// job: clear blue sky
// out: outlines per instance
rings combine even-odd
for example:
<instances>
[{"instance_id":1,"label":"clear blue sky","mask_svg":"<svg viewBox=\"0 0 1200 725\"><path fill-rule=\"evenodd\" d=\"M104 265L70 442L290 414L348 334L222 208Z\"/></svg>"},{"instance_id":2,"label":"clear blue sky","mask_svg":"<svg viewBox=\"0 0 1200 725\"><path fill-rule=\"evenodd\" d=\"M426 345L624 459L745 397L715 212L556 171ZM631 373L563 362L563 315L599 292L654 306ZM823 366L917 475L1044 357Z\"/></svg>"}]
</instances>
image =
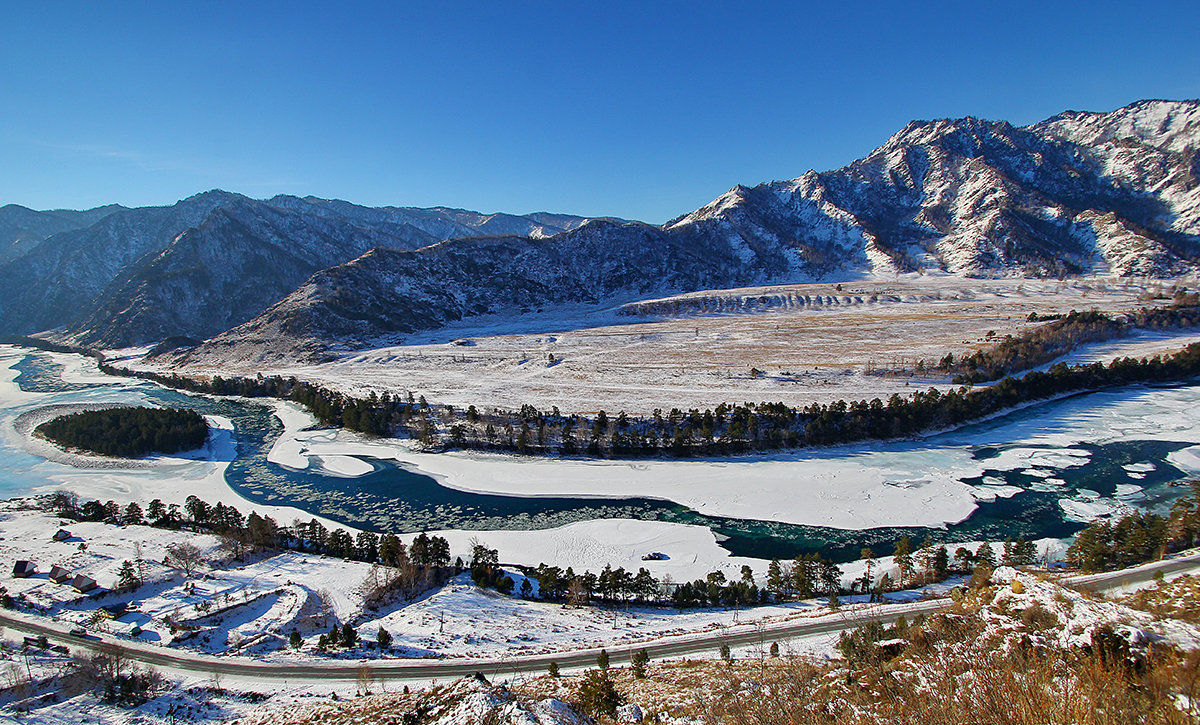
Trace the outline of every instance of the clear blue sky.
<instances>
[{"instance_id":1,"label":"clear blue sky","mask_svg":"<svg viewBox=\"0 0 1200 725\"><path fill-rule=\"evenodd\" d=\"M1145 97L1200 97L1200 3L920 3L588 2L262 3L88 2L11 2L0 11L0 200L38 208L162 204L218 186L259 198L281 193L334 197L371 205L455 206L485 211L552 211L664 221L706 203L736 183L752 184L840 166L867 153L911 119L971 115L1028 124L1065 109L1108 110Z\"/></svg>"}]
</instances>

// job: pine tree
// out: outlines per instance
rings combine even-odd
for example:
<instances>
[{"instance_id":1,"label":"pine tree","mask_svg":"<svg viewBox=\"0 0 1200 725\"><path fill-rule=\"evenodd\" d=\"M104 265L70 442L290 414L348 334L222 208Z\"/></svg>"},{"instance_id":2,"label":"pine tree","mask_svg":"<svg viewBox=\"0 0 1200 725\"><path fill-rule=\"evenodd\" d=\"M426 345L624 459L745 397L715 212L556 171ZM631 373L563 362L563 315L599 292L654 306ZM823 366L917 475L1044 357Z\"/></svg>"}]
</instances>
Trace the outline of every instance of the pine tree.
<instances>
[{"instance_id":1,"label":"pine tree","mask_svg":"<svg viewBox=\"0 0 1200 725\"><path fill-rule=\"evenodd\" d=\"M118 574L118 587L124 589L134 589L142 583L134 565L130 560L124 560L120 568Z\"/></svg>"},{"instance_id":2,"label":"pine tree","mask_svg":"<svg viewBox=\"0 0 1200 725\"><path fill-rule=\"evenodd\" d=\"M303 644L303 639L297 629L293 629L290 634L289 639L289 644L292 649L300 649Z\"/></svg>"},{"instance_id":3,"label":"pine tree","mask_svg":"<svg viewBox=\"0 0 1200 725\"><path fill-rule=\"evenodd\" d=\"M605 715L611 718L615 716L617 707L620 703L621 699L608 675L606 670L589 670L584 676L579 688L579 697L580 703L584 710L595 715Z\"/></svg>"},{"instance_id":4,"label":"pine tree","mask_svg":"<svg viewBox=\"0 0 1200 725\"><path fill-rule=\"evenodd\" d=\"M633 674L636 680L645 678L646 672L646 667L649 662L649 655L647 649L643 648L633 653L631 657L631 662Z\"/></svg>"},{"instance_id":5,"label":"pine tree","mask_svg":"<svg viewBox=\"0 0 1200 725\"><path fill-rule=\"evenodd\" d=\"M385 650L391 646L393 639L392 635L385 629L381 626L378 631L377 636L377 644L381 650Z\"/></svg>"},{"instance_id":6,"label":"pine tree","mask_svg":"<svg viewBox=\"0 0 1200 725\"><path fill-rule=\"evenodd\" d=\"M601 650L597 658L597 664L601 671L605 671L609 668L610 658L606 649L601 649Z\"/></svg>"},{"instance_id":7,"label":"pine tree","mask_svg":"<svg viewBox=\"0 0 1200 725\"><path fill-rule=\"evenodd\" d=\"M876 563L873 550L869 548L863 548L860 552L860 557L865 563L866 567L863 579L862 591L869 591L873 584L873 569Z\"/></svg>"},{"instance_id":8,"label":"pine tree","mask_svg":"<svg viewBox=\"0 0 1200 725\"><path fill-rule=\"evenodd\" d=\"M974 556L977 566L986 564L987 568L991 569L995 567L995 557L991 547L987 542L983 542L977 549Z\"/></svg>"},{"instance_id":9,"label":"pine tree","mask_svg":"<svg viewBox=\"0 0 1200 725\"><path fill-rule=\"evenodd\" d=\"M944 545L940 545L934 550L932 563L934 576L940 581L946 577L949 567L949 558L947 549Z\"/></svg>"},{"instance_id":10,"label":"pine tree","mask_svg":"<svg viewBox=\"0 0 1200 725\"><path fill-rule=\"evenodd\" d=\"M777 597L783 593L785 583L782 572L782 568L778 559L773 559L770 563L768 568L767 585L768 590Z\"/></svg>"},{"instance_id":11,"label":"pine tree","mask_svg":"<svg viewBox=\"0 0 1200 725\"><path fill-rule=\"evenodd\" d=\"M143 511L140 505L136 502L131 502L126 508L122 518L122 522L127 525L139 525L145 522Z\"/></svg>"},{"instance_id":12,"label":"pine tree","mask_svg":"<svg viewBox=\"0 0 1200 725\"><path fill-rule=\"evenodd\" d=\"M894 561L899 569L899 583L902 584L907 581L911 573L912 566L911 551L911 545L908 537L904 536L896 543L894 551Z\"/></svg>"}]
</instances>

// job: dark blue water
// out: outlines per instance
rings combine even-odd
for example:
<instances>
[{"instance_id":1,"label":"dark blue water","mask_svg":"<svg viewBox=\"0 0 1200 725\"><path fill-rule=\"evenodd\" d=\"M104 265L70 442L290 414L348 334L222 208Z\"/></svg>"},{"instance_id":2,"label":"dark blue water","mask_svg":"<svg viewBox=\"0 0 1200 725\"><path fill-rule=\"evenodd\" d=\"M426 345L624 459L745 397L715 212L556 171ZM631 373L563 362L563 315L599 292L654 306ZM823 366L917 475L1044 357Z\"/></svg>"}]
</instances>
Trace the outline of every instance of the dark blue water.
<instances>
[{"instance_id":1,"label":"dark blue water","mask_svg":"<svg viewBox=\"0 0 1200 725\"><path fill-rule=\"evenodd\" d=\"M1083 526L1066 519L1058 501L1084 488L1111 497L1118 483L1134 483L1146 489L1137 506L1161 511L1183 492L1168 484L1184 475L1165 456L1193 442L1133 440L1100 445L1076 444L1072 448L1088 450L1091 459L1084 465L1052 469L1054 477L1065 482L1054 490L1046 490L1042 478L1019 471L985 470L983 476L961 479L977 485L988 475L1023 490L1015 496L981 504L969 519L945 529L894 527L854 531L703 515L672 502L643 498L521 497L468 493L442 486L433 478L407 470L391 461L367 459L375 470L358 478L335 477L312 470L295 471L270 463L265 457L283 428L268 405L250 401L191 395L142 383L136 388L150 401L230 418L237 430L237 456L226 472L227 483L246 499L263 504L293 506L351 526L377 531L402 533L438 529L544 529L584 520L611 518L657 520L705 526L716 532L722 546L735 555L784 559L817 550L841 562L856 559L864 546L884 555L900 536L950 543L983 539L1068 537ZM930 450L967 447L983 463L1013 446L998 441L979 446L968 443L1003 433L1006 427L1035 420L1053 428L1057 411L1087 403L1084 398L1052 402L925 440ZM31 353L19 366L18 384L26 391L69 393L97 387L62 383L58 367L41 353ZM1156 467L1141 480L1131 480L1122 465L1149 461ZM1020 443L1022 449L1039 447ZM799 481L797 495L804 495Z\"/></svg>"}]
</instances>

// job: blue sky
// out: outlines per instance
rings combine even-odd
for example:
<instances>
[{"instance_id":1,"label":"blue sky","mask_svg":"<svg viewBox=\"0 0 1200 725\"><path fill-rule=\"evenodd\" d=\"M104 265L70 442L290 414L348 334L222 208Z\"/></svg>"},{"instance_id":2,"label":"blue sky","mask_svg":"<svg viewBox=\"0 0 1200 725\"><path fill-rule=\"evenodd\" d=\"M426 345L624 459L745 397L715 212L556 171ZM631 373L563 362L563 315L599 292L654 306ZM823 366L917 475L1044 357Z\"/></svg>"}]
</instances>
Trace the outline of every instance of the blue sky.
<instances>
[{"instance_id":1,"label":"blue sky","mask_svg":"<svg viewBox=\"0 0 1200 725\"><path fill-rule=\"evenodd\" d=\"M663 221L704 204L738 182L749 185L840 166L869 152L911 119L971 115L1028 124L1066 109L1109 110L1144 97L1200 97L1200 2L1159 2L1142 8L1126 3L719 3L717 2L260 3L7 3L0 16L0 201L39 208L163 204L213 187L260 197L283 193L341 198L368 205L449 206L520 213L543 210Z\"/></svg>"}]
</instances>

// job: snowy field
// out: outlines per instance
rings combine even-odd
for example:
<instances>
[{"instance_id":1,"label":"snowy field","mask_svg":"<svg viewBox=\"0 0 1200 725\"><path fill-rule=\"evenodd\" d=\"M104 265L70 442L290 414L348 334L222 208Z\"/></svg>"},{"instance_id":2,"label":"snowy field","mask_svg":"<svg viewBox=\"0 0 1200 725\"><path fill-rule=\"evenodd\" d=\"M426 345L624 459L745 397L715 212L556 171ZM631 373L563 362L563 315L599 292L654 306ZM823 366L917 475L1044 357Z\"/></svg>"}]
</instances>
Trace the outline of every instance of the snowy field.
<instances>
[{"instance_id":1,"label":"snowy field","mask_svg":"<svg viewBox=\"0 0 1200 725\"><path fill-rule=\"evenodd\" d=\"M713 609L691 610L631 606L622 608L570 607L507 596L473 586L467 573L409 602L395 597L376 610L365 610L358 586L369 575L370 564L288 551L242 562L229 560L217 537L141 526L118 526L96 522L69 522L29 507L27 501L0 503L0 562L34 561L40 572L29 578L2 577L9 593L45 615L75 625L204 652L298 659L324 657L315 652L316 636L336 624L350 623L369 641L382 626L396 638L388 657L499 657L647 641L660 637L797 617L829 614L822 599L738 610ZM161 563L171 543L185 541L200 546L207 561L191 576ZM102 588L86 596L47 578L52 565L94 578ZM123 561L138 562L146 583L132 592L116 593L119 569ZM125 604L129 611L113 619L96 614L101 606ZM452 555L469 556L470 538L457 537L451 541ZM881 557L874 567L875 576L898 573L889 557ZM304 636L307 644L298 651L287 648L287 638L293 628ZM500 549L502 561L511 545L503 536L484 540ZM862 574L863 564L845 566L845 585ZM64 541L53 541L52 534L62 527L71 533ZM169 622L199 630L193 633L173 632ZM921 596L917 591L888 596L900 601ZM602 558L591 558L591 569L603 567ZM860 597L846 597L844 604L852 607ZM509 572L518 583L524 578L514 570ZM951 582L931 588L943 591ZM596 555L583 554L582 563ZM486 532L515 535L521 532Z\"/></svg>"},{"instance_id":2,"label":"snowy field","mask_svg":"<svg viewBox=\"0 0 1200 725\"><path fill-rule=\"evenodd\" d=\"M978 486L961 482L986 470L1021 471L1037 478L1031 489L1052 491L1063 486L1059 471L1088 463L1090 452L1076 444L1132 439L1200 441L1200 390L1185 388L1171 390L1137 389L1102 393L1059 404L1056 415L1015 418L1011 423L930 440L837 448L725 460L619 462L532 458L476 453L425 454L414 451L405 440L370 440L346 431L308 429L315 421L304 411L289 403L272 403L285 429L267 456L271 462L291 468L313 468L351 479L370 470L369 458L392 459L458 490L521 496L650 497L676 502L707 514L852 529L907 525L939 527L966 519L982 501L1022 495L1022 489L988 477ZM503 562L526 565L547 564L597 570L608 564L632 570L645 564L657 576L669 575L676 581L696 578L718 568L734 575L744 563L761 572L767 562L730 556L707 528L674 523L610 519L581 522L542 531L442 531L459 548L476 536L500 550ZM179 503L191 494L273 516L283 524L313 516L297 508L254 504L238 496L224 481L232 434L218 428L205 456L159 460L151 470L85 469L31 458L28 490L69 489L86 498L146 503L151 497ZM1129 510L1141 497L1140 480L1154 464L1137 462L1127 467L1115 497L1084 490L1059 502L1068 518L1082 521ZM63 354L64 380L102 382L108 398L137 398L140 383L94 375L94 361ZM14 370L0 367L0 385L8 416L58 400L55 396L23 392L11 381ZM1200 471L1200 445L1171 454L1170 461L1186 471ZM983 462L970 454L974 446L1018 444ZM667 551L670 560L643 563L640 557L648 551Z\"/></svg>"},{"instance_id":3,"label":"snowy field","mask_svg":"<svg viewBox=\"0 0 1200 725\"><path fill-rule=\"evenodd\" d=\"M1040 280L978 280L910 275L887 281L865 281L841 285L815 284L702 292L627 306L655 314L622 315L618 309L572 308L508 319L473 318L430 333L419 333L319 365L271 364L242 369L187 369L195 374L289 374L354 393L410 391L433 402L515 409L527 403L548 411L553 405L565 412L623 411L643 415L658 409L712 408L720 402L767 401L803 405L816 401L868 399L949 383L944 377L885 377L867 371L914 366L918 359L933 365L949 352L959 357L1029 328L1028 316L1094 309L1117 311L1167 302L1142 299L1162 287L1158 283L1134 280L1085 279L1063 282ZM1200 330L1152 343L1142 339L1138 353L1172 350L1200 338ZM1126 354L1121 342L1104 349L1107 357ZM756 303L758 299L787 301L780 308Z\"/></svg>"}]
</instances>

